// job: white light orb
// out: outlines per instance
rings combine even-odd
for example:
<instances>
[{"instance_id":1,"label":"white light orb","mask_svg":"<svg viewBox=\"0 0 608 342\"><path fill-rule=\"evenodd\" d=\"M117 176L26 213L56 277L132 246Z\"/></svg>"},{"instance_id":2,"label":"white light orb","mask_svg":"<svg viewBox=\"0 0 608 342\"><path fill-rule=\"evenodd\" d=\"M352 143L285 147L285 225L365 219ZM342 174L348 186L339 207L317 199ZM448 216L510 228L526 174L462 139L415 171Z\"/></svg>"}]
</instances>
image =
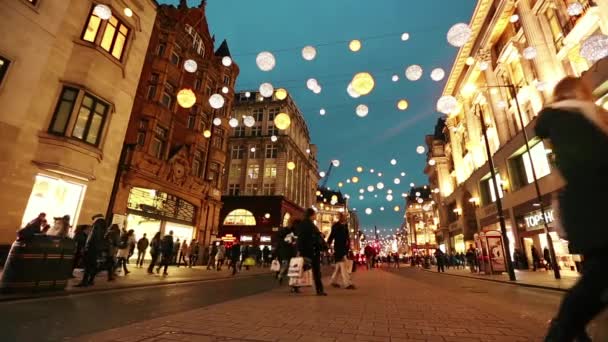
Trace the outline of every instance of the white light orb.
<instances>
[{"instance_id":1,"label":"white light orb","mask_svg":"<svg viewBox=\"0 0 608 342\"><path fill-rule=\"evenodd\" d=\"M373 185L369 185L367 188L368 193L369 192L373 192L375 189Z\"/></svg>"},{"instance_id":2,"label":"white light orb","mask_svg":"<svg viewBox=\"0 0 608 342\"><path fill-rule=\"evenodd\" d=\"M384 184L381 182L380 182L376 184L376 188L380 190L382 190L384 188Z\"/></svg>"},{"instance_id":3,"label":"white light orb","mask_svg":"<svg viewBox=\"0 0 608 342\"><path fill-rule=\"evenodd\" d=\"M93 12L93 14L97 16L101 19L103 20L107 20L111 18L112 16L112 12L110 7L104 4L98 4L94 7Z\"/></svg>"},{"instance_id":4,"label":"white light orb","mask_svg":"<svg viewBox=\"0 0 608 342\"><path fill-rule=\"evenodd\" d=\"M209 103L213 109L219 109L223 107L225 103L225 100L223 96L219 94L214 94L210 96L209 101Z\"/></svg>"},{"instance_id":5,"label":"white light orb","mask_svg":"<svg viewBox=\"0 0 608 342\"><path fill-rule=\"evenodd\" d=\"M414 182L410 183L410 187L414 187L416 185L413 183Z\"/></svg>"},{"instance_id":6,"label":"white light orb","mask_svg":"<svg viewBox=\"0 0 608 342\"><path fill-rule=\"evenodd\" d=\"M421 154L425 153L426 149L425 151L425 147L421 146L419 146L416 148L416 152L419 154Z\"/></svg>"},{"instance_id":7,"label":"white light orb","mask_svg":"<svg viewBox=\"0 0 608 342\"><path fill-rule=\"evenodd\" d=\"M402 99L397 102L397 108L402 111L406 110L409 106L408 100Z\"/></svg>"},{"instance_id":8,"label":"white light orb","mask_svg":"<svg viewBox=\"0 0 608 342\"><path fill-rule=\"evenodd\" d=\"M306 150L307 155L308 153L309 155L311 151L308 147Z\"/></svg>"},{"instance_id":9,"label":"white light orb","mask_svg":"<svg viewBox=\"0 0 608 342\"><path fill-rule=\"evenodd\" d=\"M420 192L416 192L415 195L416 197L420 197L421 193Z\"/></svg>"},{"instance_id":10,"label":"white light orb","mask_svg":"<svg viewBox=\"0 0 608 342\"><path fill-rule=\"evenodd\" d=\"M356 107L356 115L362 118L367 116L369 112L369 108L365 105L363 104L361 104Z\"/></svg>"},{"instance_id":11,"label":"white light orb","mask_svg":"<svg viewBox=\"0 0 608 342\"><path fill-rule=\"evenodd\" d=\"M233 62L231 57L227 56L224 56L222 59L222 64L226 67L227 67L231 66Z\"/></svg>"},{"instance_id":12,"label":"white light orb","mask_svg":"<svg viewBox=\"0 0 608 342\"><path fill-rule=\"evenodd\" d=\"M204 130L203 135L206 138L210 138L211 136L211 131L209 130Z\"/></svg>"},{"instance_id":13,"label":"white light orb","mask_svg":"<svg viewBox=\"0 0 608 342\"><path fill-rule=\"evenodd\" d=\"M395 178L394 180L394 184L398 185L399 183L400 185L400 179L399 178Z\"/></svg>"},{"instance_id":14,"label":"white light orb","mask_svg":"<svg viewBox=\"0 0 608 342\"><path fill-rule=\"evenodd\" d=\"M306 83L306 85L309 90L314 90L317 86L318 88L318 81L314 78L309 78Z\"/></svg>"},{"instance_id":15,"label":"white light orb","mask_svg":"<svg viewBox=\"0 0 608 342\"><path fill-rule=\"evenodd\" d=\"M374 169L370 169L370 173L374 173L376 171Z\"/></svg>"},{"instance_id":16,"label":"white light orb","mask_svg":"<svg viewBox=\"0 0 608 342\"><path fill-rule=\"evenodd\" d=\"M349 45L349 49L353 52L357 52L361 50L362 45L360 41L355 39L355 40L350 41Z\"/></svg>"},{"instance_id":17,"label":"white light orb","mask_svg":"<svg viewBox=\"0 0 608 342\"><path fill-rule=\"evenodd\" d=\"M256 63L259 69L266 72L271 71L276 65L276 60L274 56L271 52L265 51L263 51L258 54L256 58Z\"/></svg>"},{"instance_id":18,"label":"white light orb","mask_svg":"<svg viewBox=\"0 0 608 342\"><path fill-rule=\"evenodd\" d=\"M213 120L213 124L216 126L220 126L222 122L221 118L214 118Z\"/></svg>"},{"instance_id":19,"label":"white light orb","mask_svg":"<svg viewBox=\"0 0 608 342\"><path fill-rule=\"evenodd\" d=\"M250 98L251 97L251 93L250 92L246 92L245 94L246 98Z\"/></svg>"},{"instance_id":20,"label":"white light orb","mask_svg":"<svg viewBox=\"0 0 608 342\"><path fill-rule=\"evenodd\" d=\"M434 159L430 159L432 160L429 160L428 164L431 166L435 166L436 165L436 161Z\"/></svg>"},{"instance_id":21,"label":"white light orb","mask_svg":"<svg viewBox=\"0 0 608 342\"><path fill-rule=\"evenodd\" d=\"M302 50L302 56L305 60L310 61L314 60L316 56L317 52L315 47L311 46L305 46Z\"/></svg>"},{"instance_id":22,"label":"white light orb","mask_svg":"<svg viewBox=\"0 0 608 342\"><path fill-rule=\"evenodd\" d=\"M347 87L347 93L353 98L359 98L361 95L356 92L352 86L352 83L348 83L350 84Z\"/></svg>"},{"instance_id":23,"label":"white light orb","mask_svg":"<svg viewBox=\"0 0 608 342\"><path fill-rule=\"evenodd\" d=\"M418 65L410 65L406 70L405 74L408 80L412 81L416 81L420 79L421 78L423 73L423 69Z\"/></svg>"},{"instance_id":24,"label":"white light orb","mask_svg":"<svg viewBox=\"0 0 608 342\"><path fill-rule=\"evenodd\" d=\"M250 150L252 153L255 153L256 149L255 147L251 147Z\"/></svg>"},{"instance_id":25,"label":"white light orb","mask_svg":"<svg viewBox=\"0 0 608 342\"><path fill-rule=\"evenodd\" d=\"M466 59L465 63L469 66L473 65L475 62L475 58L470 56Z\"/></svg>"},{"instance_id":26,"label":"white light orb","mask_svg":"<svg viewBox=\"0 0 608 342\"><path fill-rule=\"evenodd\" d=\"M452 46L457 47L461 47L465 45L470 39L473 33L471 29L468 24L464 23L459 23L452 26L447 33L447 40Z\"/></svg>"},{"instance_id":27,"label":"white light orb","mask_svg":"<svg viewBox=\"0 0 608 342\"><path fill-rule=\"evenodd\" d=\"M349 184L352 182L350 181L352 180L348 179L347 178L346 183L350 183Z\"/></svg>"},{"instance_id":28,"label":"white light orb","mask_svg":"<svg viewBox=\"0 0 608 342\"><path fill-rule=\"evenodd\" d=\"M235 128L237 127L239 122L238 121L236 118L231 118L228 123L230 127Z\"/></svg>"},{"instance_id":29,"label":"white light orb","mask_svg":"<svg viewBox=\"0 0 608 342\"><path fill-rule=\"evenodd\" d=\"M322 89L323 88L319 85L318 85L312 90L314 94L318 94L321 93Z\"/></svg>"},{"instance_id":30,"label":"white light orb","mask_svg":"<svg viewBox=\"0 0 608 342\"><path fill-rule=\"evenodd\" d=\"M410 36L409 33L406 32L401 35L401 39L402 41L406 41L409 40Z\"/></svg>"},{"instance_id":31,"label":"white light orb","mask_svg":"<svg viewBox=\"0 0 608 342\"><path fill-rule=\"evenodd\" d=\"M591 63L593 63L607 56L608 56L608 35L598 34L592 36L588 38L582 43L580 51L580 55L586 59Z\"/></svg>"},{"instance_id":32,"label":"white light orb","mask_svg":"<svg viewBox=\"0 0 608 342\"><path fill-rule=\"evenodd\" d=\"M362 72L354 75L354 76L351 82L352 88L360 95L364 96L369 94L373 90L375 85L375 81L373 77L370 73L366 72Z\"/></svg>"},{"instance_id":33,"label":"white light orb","mask_svg":"<svg viewBox=\"0 0 608 342\"><path fill-rule=\"evenodd\" d=\"M437 105L437 109L440 113L447 114L449 114L448 115L452 113L457 109L458 105L458 100L453 96L447 95L449 96L443 96L438 100Z\"/></svg>"},{"instance_id":34,"label":"white light orb","mask_svg":"<svg viewBox=\"0 0 608 342\"><path fill-rule=\"evenodd\" d=\"M225 86L223 87L222 88L222 93L224 94L228 94L229 90L229 88Z\"/></svg>"},{"instance_id":35,"label":"white light orb","mask_svg":"<svg viewBox=\"0 0 608 342\"><path fill-rule=\"evenodd\" d=\"M537 57L537 50L535 47L531 46L526 48L525 48L522 53L523 57L527 60L531 60Z\"/></svg>"},{"instance_id":36,"label":"white light orb","mask_svg":"<svg viewBox=\"0 0 608 342\"><path fill-rule=\"evenodd\" d=\"M332 160L332 165L335 167L339 167L340 165L340 161L336 159L334 160Z\"/></svg>"},{"instance_id":37,"label":"white light orb","mask_svg":"<svg viewBox=\"0 0 608 342\"><path fill-rule=\"evenodd\" d=\"M406 175L406 173L405 172L401 172L400 176L401 175L403 177L407 176Z\"/></svg>"},{"instance_id":38,"label":"white light orb","mask_svg":"<svg viewBox=\"0 0 608 342\"><path fill-rule=\"evenodd\" d=\"M326 110L322 108L321 108L319 112L320 112L320 116L321 114L322 116L326 114Z\"/></svg>"},{"instance_id":39,"label":"white light orb","mask_svg":"<svg viewBox=\"0 0 608 342\"><path fill-rule=\"evenodd\" d=\"M320 171L322 172L319 172L319 176L322 178L326 176L326 173L324 171Z\"/></svg>"},{"instance_id":40,"label":"white light orb","mask_svg":"<svg viewBox=\"0 0 608 342\"><path fill-rule=\"evenodd\" d=\"M584 9L582 4L577 1L574 1L569 4L567 8L567 11L570 16L578 16L582 14Z\"/></svg>"},{"instance_id":41,"label":"white light orb","mask_svg":"<svg viewBox=\"0 0 608 342\"><path fill-rule=\"evenodd\" d=\"M260 85L259 90L260 94L264 97L268 98L272 96L274 92L274 88L270 83L266 82Z\"/></svg>"},{"instance_id":42,"label":"white light orb","mask_svg":"<svg viewBox=\"0 0 608 342\"><path fill-rule=\"evenodd\" d=\"M399 81L399 76L395 74L395 76L394 74L391 79L394 83L395 82Z\"/></svg>"},{"instance_id":43,"label":"white light orb","mask_svg":"<svg viewBox=\"0 0 608 342\"><path fill-rule=\"evenodd\" d=\"M391 194L394 192L390 189L388 189L387 192L387 194Z\"/></svg>"},{"instance_id":44,"label":"white light orb","mask_svg":"<svg viewBox=\"0 0 608 342\"><path fill-rule=\"evenodd\" d=\"M386 200L390 202L393 200L393 195L389 194L386 196Z\"/></svg>"},{"instance_id":45,"label":"white light orb","mask_svg":"<svg viewBox=\"0 0 608 342\"><path fill-rule=\"evenodd\" d=\"M418 198L417 201L420 205L421 204L425 201L421 198Z\"/></svg>"},{"instance_id":46,"label":"white light orb","mask_svg":"<svg viewBox=\"0 0 608 342\"><path fill-rule=\"evenodd\" d=\"M295 169L296 167L296 165L293 161L289 161L287 164L287 169L291 171Z\"/></svg>"},{"instance_id":47,"label":"white light orb","mask_svg":"<svg viewBox=\"0 0 608 342\"><path fill-rule=\"evenodd\" d=\"M245 116L243 119L243 123L244 123L246 127L253 127L255 124L255 118L252 116Z\"/></svg>"},{"instance_id":48,"label":"white light orb","mask_svg":"<svg viewBox=\"0 0 608 342\"><path fill-rule=\"evenodd\" d=\"M124 15L128 17L132 17L133 15L133 11L129 7L125 7L123 11Z\"/></svg>"},{"instance_id":49,"label":"white light orb","mask_svg":"<svg viewBox=\"0 0 608 342\"><path fill-rule=\"evenodd\" d=\"M372 214L372 210L371 208L367 208L366 207L365 212L367 215L371 215Z\"/></svg>"},{"instance_id":50,"label":"white light orb","mask_svg":"<svg viewBox=\"0 0 608 342\"><path fill-rule=\"evenodd\" d=\"M380 172L379 171L377 175L380 177L382 177L382 173Z\"/></svg>"},{"instance_id":51,"label":"white light orb","mask_svg":"<svg viewBox=\"0 0 608 342\"><path fill-rule=\"evenodd\" d=\"M365 193L365 190L364 189L360 189L359 192L361 194Z\"/></svg>"},{"instance_id":52,"label":"white light orb","mask_svg":"<svg viewBox=\"0 0 608 342\"><path fill-rule=\"evenodd\" d=\"M364 198L364 196L363 195L359 195L358 199L359 197L359 200L363 200Z\"/></svg>"},{"instance_id":53,"label":"white light orb","mask_svg":"<svg viewBox=\"0 0 608 342\"><path fill-rule=\"evenodd\" d=\"M514 14L510 17L509 21L512 23L516 23L515 22L519 21L519 16L518 14Z\"/></svg>"},{"instance_id":54,"label":"white light orb","mask_svg":"<svg viewBox=\"0 0 608 342\"><path fill-rule=\"evenodd\" d=\"M486 61L481 61L478 65L479 70L484 71L488 69L489 67L489 63Z\"/></svg>"},{"instance_id":55,"label":"white light orb","mask_svg":"<svg viewBox=\"0 0 608 342\"><path fill-rule=\"evenodd\" d=\"M383 211L386 209L383 207L378 208L381 210L379 211Z\"/></svg>"},{"instance_id":56,"label":"white light orb","mask_svg":"<svg viewBox=\"0 0 608 342\"><path fill-rule=\"evenodd\" d=\"M274 142L278 141L278 137L274 135L271 136L271 141Z\"/></svg>"},{"instance_id":57,"label":"white light orb","mask_svg":"<svg viewBox=\"0 0 608 342\"><path fill-rule=\"evenodd\" d=\"M445 76L445 71L441 68L437 68L433 69L430 76L433 81L441 81Z\"/></svg>"},{"instance_id":58,"label":"white light orb","mask_svg":"<svg viewBox=\"0 0 608 342\"><path fill-rule=\"evenodd\" d=\"M186 60L185 60L183 65L184 69L185 70L190 73L194 73L197 71L198 67L197 62L192 59L188 59Z\"/></svg>"},{"instance_id":59,"label":"white light orb","mask_svg":"<svg viewBox=\"0 0 608 342\"><path fill-rule=\"evenodd\" d=\"M501 100L497 102L497 107L500 109L506 109L508 106L507 102L505 100Z\"/></svg>"}]
</instances>

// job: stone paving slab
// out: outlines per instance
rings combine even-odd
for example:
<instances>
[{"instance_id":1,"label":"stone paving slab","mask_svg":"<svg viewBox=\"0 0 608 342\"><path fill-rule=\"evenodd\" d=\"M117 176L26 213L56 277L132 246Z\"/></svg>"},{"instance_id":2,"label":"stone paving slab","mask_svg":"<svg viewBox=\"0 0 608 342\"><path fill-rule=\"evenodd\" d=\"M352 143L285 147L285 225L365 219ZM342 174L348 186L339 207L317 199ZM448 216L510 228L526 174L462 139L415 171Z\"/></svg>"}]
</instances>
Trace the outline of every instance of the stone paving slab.
<instances>
[{"instance_id":1,"label":"stone paving slab","mask_svg":"<svg viewBox=\"0 0 608 342\"><path fill-rule=\"evenodd\" d=\"M442 284L430 285L379 270L355 272L355 279L358 289L353 291L329 288L329 297L314 297L312 289L306 289L299 295L292 294L284 287L261 294L134 324L77 338L70 341L133 342L184 341L415 341L514 341L540 341L546 327L537 321L518 319L517 315L501 307L489 307L461 299Z\"/></svg>"}]
</instances>

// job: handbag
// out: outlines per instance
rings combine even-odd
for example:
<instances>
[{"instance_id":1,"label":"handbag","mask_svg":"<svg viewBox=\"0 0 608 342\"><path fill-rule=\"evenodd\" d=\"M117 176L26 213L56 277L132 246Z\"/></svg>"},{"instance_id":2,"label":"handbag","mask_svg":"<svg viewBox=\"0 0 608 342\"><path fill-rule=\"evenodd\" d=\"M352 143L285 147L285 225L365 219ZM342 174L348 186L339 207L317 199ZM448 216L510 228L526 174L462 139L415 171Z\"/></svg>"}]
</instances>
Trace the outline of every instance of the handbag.
<instances>
[{"instance_id":1,"label":"handbag","mask_svg":"<svg viewBox=\"0 0 608 342\"><path fill-rule=\"evenodd\" d=\"M311 287L313 283L313 279L312 270L311 270L301 273L303 274L299 277L290 277L289 284L289 286L296 287Z\"/></svg>"},{"instance_id":2,"label":"handbag","mask_svg":"<svg viewBox=\"0 0 608 342\"><path fill-rule=\"evenodd\" d=\"M276 259L274 259L271 264L270 271L277 272L279 272L281 267L281 266L280 262Z\"/></svg>"},{"instance_id":3,"label":"handbag","mask_svg":"<svg viewBox=\"0 0 608 342\"><path fill-rule=\"evenodd\" d=\"M255 260L251 257L248 257L244 260L243 265L246 266L255 266L256 264Z\"/></svg>"},{"instance_id":4,"label":"handbag","mask_svg":"<svg viewBox=\"0 0 608 342\"><path fill-rule=\"evenodd\" d=\"M301 277L303 272L304 262L304 258L300 257L293 257L295 258L291 258L289 265L288 272L287 276L291 278L294 277Z\"/></svg>"}]
</instances>

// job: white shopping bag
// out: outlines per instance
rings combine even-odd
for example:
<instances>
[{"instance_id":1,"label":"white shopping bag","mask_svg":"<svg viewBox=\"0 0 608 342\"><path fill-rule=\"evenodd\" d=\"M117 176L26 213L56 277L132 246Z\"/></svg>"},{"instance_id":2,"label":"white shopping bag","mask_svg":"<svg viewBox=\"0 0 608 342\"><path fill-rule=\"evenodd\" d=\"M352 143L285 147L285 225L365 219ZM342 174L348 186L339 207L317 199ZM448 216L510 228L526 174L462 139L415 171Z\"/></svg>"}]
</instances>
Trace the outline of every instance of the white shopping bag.
<instances>
[{"instance_id":1,"label":"white shopping bag","mask_svg":"<svg viewBox=\"0 0 608 342\"><path fill-rule=\"evenodd\" d=\"M308 287L312 286L313 282L312 270L308 270L308 271L303 272L301 276L299 277L290 277L289 284L289 286L296 287Z\"/></svg>"},{"instance_id":2,"label":"white shopping bag","mask_svg":"<svg viewBox=\"0 0 608 342\"><path fill-rule=\"evenodd\" d=\"M274 259L271 264L270 271L277 272L279 272L281 267L281 266L280 262L276 259Z\"/></svg>"},{"instance_id":3,"label":"white shopping bag","mask_svg":"<svg viewBox=\"0 0 608 342\"><path fill-rule=\"evenodd\" d=\"M304 260L304 258L300 257L294 257L296 258L291 258L289 265L288 272L287 276L291 278L292 277L301 277L303 272Z\"/></svg>"}]
</instances>

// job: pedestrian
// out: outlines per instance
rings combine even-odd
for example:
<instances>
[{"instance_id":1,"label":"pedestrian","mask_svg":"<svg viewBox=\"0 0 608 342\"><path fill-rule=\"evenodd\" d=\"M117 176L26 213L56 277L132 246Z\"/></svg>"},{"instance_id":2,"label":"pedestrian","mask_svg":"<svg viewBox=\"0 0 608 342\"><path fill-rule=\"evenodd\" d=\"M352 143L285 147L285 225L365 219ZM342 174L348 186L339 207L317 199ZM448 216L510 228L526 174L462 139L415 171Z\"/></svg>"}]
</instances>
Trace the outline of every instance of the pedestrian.
<instances>
[{"instance_id":1,"label":"pedestrian","mask_svg":"<svg viewBox=\"0 0 608 342\"><path fill-rule=\"evenodd\" d=\"M435 252L435 254L437 265L437 271L445 273L445 264L446 258L445 254L441 249L437 249Z\"/></svg>"},{"instance_id":2,"label":"pedestrian","mask_svg":"<svg viewBox=\"0 0 608 342\"><path fill-rule=\"evenodd\" d=\"M531 252L533 263L533 271L536 271L539 266L540 268L540 256L538 251L534 245L532 245L531 248Z\"/></svg>"},{"instance_id":3,"label":"pedestrian","mask_svg":"<svg viewBox=\"0 0 608 342\"><path fill-rule=\"evenodd\" d=\"M42 212L35 218L27 224L24 228L20 229L17 233L17 240L28 240L36 234L40 234L42 230L43 225L46 225L46 213Z\"/></svg>"},{"instance_id":4,"label":"pedestrian","mask_svg":"<svg viewBox=\"0 0 608 342\"><path fill-rule=\"evenodd\" d=\"M207 264L207 270L211 270L213 265L213 268L215 268L215 256L217 253L217 247L216 243L212 243L209 247L208 261Z\"/></svg>"},{"instance_id":5,"label":"pedestrian","mask_svg":"<svg viewBox=\"0 0 608 342\"><path fill-rule=\"evenodd\" d=\"M475 264L476 262L476 251L472 244L470 244L469 247L466 252L466 257L470 270L471 273L474 273L476 270Z\"/></svg>"},{"instance_id":6,"label":"pedestrian","mask_svg":"<svg viewBox=\"0 0 608 342\"><path fill-rule=\"evenodd\" d=\"M246 260L248 259L250 254L250 250L249 246L245 246L244 248L241 248L242 252L241 253L241 262L239 265L239 272L242 268L242 266L245 266L246 270L249 270L249 266L248 265L244 265L245 261Z\"/></svg>"},{"instance_id":7,"label":"pedestrian","mask_svg":"<svg viewBox=\"0 0 608 342\"><path fill-rule=\"evenodd\" d=\"M271 252L268 246L264 246L264 247L262 250L263 263L263 267L269 267L271 262Z\"/></svg>"},{"instance_id":8,"label":"pedestrian","mask_svg":"<svg viewBox=\"0 0 608 342\"><path fill-rule=\"evenodd\" d=\"M87 238L86 229L89 227L86 225L78 225L75 230L73 238L75 243L75 251L73 263L72 268L72 272L77 268L79 268L84 256L84 251L86 243Z\"/></svg>"},{"instance_id":9,"label":"pedestrian","mask_svg":"<svg viewBox=\"0 0 608 342\"><path fill-rule=\"evenodd\" d=\"M120 243L121 231L117 224L112 224L106 233L104 237L105 245L105 250L104 265L108 275L108 281L114 280L114 275L116 264L116 258Z\"/></svg>"},{"instance_id":10,"label":"pedestrian","mask_svg":"<svg viewBox=\"0 0 608 342\"><path fill-rule=\"evenodd\" d=\"M550 253L549 249L545 246L543 250L543 254L544 264L546 270L552 269L552 264L551 260Z\"/></svg>"},{"instance_id":11,"label":"pedestrian","mask_svg":"<svg viewBox=\"0 0 608 342\"><path fill-rule=\"evenodd\" d=\"M178 269L181 264L182 260L184 264L184 266L188 266L189 261L189 256L190 248L188 245L186 240L184 238L184 240L181 245L180 250L180 254L179 259L177 265Z\"/></svg>"},{"instance_id":12,"label":"pedestrian","mask_svg":"<svg viewBox=\"0 0 608 342\"><path fill-rule=\"evenodd\" d=\"M297 245L298 251L302 257L310 259L316 292L318 296L327 296L324 290L321 278L321 268L320 261L321 253L327 249L326 246L325 241L321 241L322 237L318 228L314 223L316 216L316 211L309 207L305 212L304 218L297 227Z\"/></svg>"},{"instance_id":13,"label":"pedestrian","mask_svg":"<svg viewBox=\"0 0 608 342\"><path fill-rule=\"evenodd\" d=\"M281 266L277 276L280 286L287 276L290 260L297 255L297 251L295 229L300 224L301 220L294 218L292 218L289 226L283 228L279 233L277 239L276 253ZM299 292L299 287L292 287L292 292Z\"/></svg>"},{"instance_id":14,"label":"pedestrian","mask_svg":"<svg viewBox=\"0 0 608 342\"><path fill-rule=\"evenodd\" d=\"M153 273L154 268L158 261L159 257L161 254L161 235L160 231L155 234L150 243L150 250L151 260L147 271L149 275L150 274L154 274Z\"/></svg>"},{"instance_id":15,"label":"pedestrian","mask_svg":"<svg viewBox=\"0 0 608 342\"><path fill-rule=\"evenodd\" d=\"M169 231L169 234L165 235L161 241L161 252L162 256L161 258L161 262L157 268L156 272L159 273L161 268L164 267L163 276L168 276L167 270L169 265L172 261L174 253L173 231Z\"/></svg>"},{"instance_id":16,"label":"pedestrian","mask_svg":"<svg viewBox=\"0 0 608 342\"><path fill-rule=\"evenodd\" d=\"M215 265L216 271L221 271L221 268L224 262L226 254L226 248L223 241L220 241L215 258Z\"/></svg>"},{"instance_id":17,"label":"pedestrian","mask_svg":"<svg viewBox=\"0 0 608 342\"><path fill-rule=\"evenodd\" d=\"M240 245L238 241L236 241L233 245L230 250L230 262L232 269L232 276L236 275L237 271L237 267L241 254L241 250Z\"/></svg>"},{"instance_id":18,"label":"pedestrian","mask_svg":"<svg viewBox=\"0 0 608 342\"><path fill-rule=\"evenodd\" d=\"M368 270L370 270L373 266L373 254L374 256L373 247L369 244L367 244L364 249L364 253L366 258L366 265Z\"/></svg>"},{"instance_id":19,"label":"pedestrian","mask_svg":"<svg viewBox=\"0 0 608 342\"><path fill-rule=\"evenodd\" d=\"M608 190L608 158L603 157L608 149L608 114L597 106L591 90L580 78L566 77L554 87L554 103L541 111L536 126L536 132L539 137L550 141L555 158L555 163L566 184L559 195L559 219L572 252L582 255L585 260L581 277L564 297L556 317L552 321L545 341L591 341L585 330L586 325L608 306L608 277L605 272L608 267L608 236L604 219L605 202L604 197Z\"/></svg>"},{"instance_id":20,"label":"pedestrian","mask_svg":"<svg viewBox=\"0 0 608 342\"><path fill-rule=\"evenodd\" d=\"M180 251L181 244L179 239L178 237L176 241L175 241L172 249L173 253L172 258L172 262L173 264L177 264Z\"/></svg>"},{"instance_id":21,"label":"pedestrian","mask_svg":"<svg viewBox=\"0 0 608 342\"><path fill-rule=\"evenodd\" d=\"M93 222L91 232L88 236L85 244L84 255L84 262L85 270L81 282L75 286L80 287L90 286L94 285L94 280L97 273L97 260L103 251L105 245L104 238L107 226L103 215L97 214L92 217Z\"/></svg>"},{"instance_id":22,"label":"pedestrian","mask_svg":"<svg viewBox=\"0 0 608 342\"><path fill-rule=\"evenodd\" d=\"M125 276L129 274L130 272L127 267L127 261L131 249L131 245L135 244L134 230L130 229L130 230L122 234L120 238L119 247L117 254L116 253L118 271L120 271L120 267L122 266Z\"/></svg>"},{"instance_id":23,"label":"pedestrian","mask_svg":"<svg viewBox=\"0 0 608 342\"><path fill-rule=\"evenodd\" d=\"M70 227L70 215L65 215L62 217L55 217L53 226L49 229L43 232L48 236L52 236L62 238L66 238L68 235Z\"/></svg>"},{"instance_id":24,"label":"pedestrian","mask_svg":"<svg viewBox=\"0 0 608 342\"><path fill-rule=\"evenodd\" d=\"M149 245L149 242L146 236L145 232L142 237L137 242L137 250L138 252L136 266L141 267L143 267L143 264L145 256L146 251Z\"/></svg>"},{"instance_id":25,"label":"pedestrian","mask_svg":"<svg viewBox=\"0 0 608 342\"><path fill-rule=\"evenodd\" d=\"M347 258L350 248L350 238L348 229L346 216L343 212L339 214L338 222L334 223L333 225L327 242L330 247L333 244L335 268L330 281L332 286L337 288L341 287L338 281L338 277L340 276L343 288L352 290L356 287L352 284L351 277L352 268L351 261Z\"/></svg>"},{"instance_id":26,"label":"pedestrian","mask_svg":"<svg viewBox=\"0 0 608 342\"><path fill-rule=\"evenodd\" d=\"M126 264L129 264L130 260L134 253L136 245L136 241L134 231L132 235L132 237L129 241L129 247L128 254L126 260Z\"/></svg>"},{"instance_id":27,"label":"pedestrian","mask_svg":"<svg viewBox=\"0 0 608 342\"><path fill-rule=\"evenodd\" d=\"M200 246L199 245L197 240L193 239L190 245L189 263L189 267L192 268L196 264L199 257Z\"/></svg>"}]
</instances>

